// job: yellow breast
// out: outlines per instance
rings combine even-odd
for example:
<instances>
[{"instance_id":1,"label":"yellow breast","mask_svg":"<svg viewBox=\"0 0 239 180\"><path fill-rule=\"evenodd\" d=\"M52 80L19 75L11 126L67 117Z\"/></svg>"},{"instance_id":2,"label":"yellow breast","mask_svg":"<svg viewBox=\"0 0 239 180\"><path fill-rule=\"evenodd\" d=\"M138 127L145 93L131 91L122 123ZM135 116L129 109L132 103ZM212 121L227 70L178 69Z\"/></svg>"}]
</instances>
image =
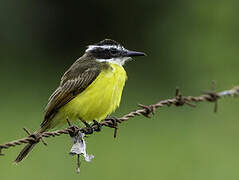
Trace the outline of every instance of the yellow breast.
<instances>
[{"instance_id":1,"label":"yellow breast","mask_svg":"<svg viewBox=\"0 0 239 180\"><path fill-rule=\"evenodd\" d=\"M103 69L102 71L98 76L87 88L59 110L57 114L53 120L55 125L61 124L61 122L65 122L67 117L72 121L76 120L81 119L87 122L94 120L100 121L106 118L106 116L112 113L119 106L124 85L127 78L126 72L122 66L116 64L110 63L111 68Z\"/></svg>"}]
</instances>

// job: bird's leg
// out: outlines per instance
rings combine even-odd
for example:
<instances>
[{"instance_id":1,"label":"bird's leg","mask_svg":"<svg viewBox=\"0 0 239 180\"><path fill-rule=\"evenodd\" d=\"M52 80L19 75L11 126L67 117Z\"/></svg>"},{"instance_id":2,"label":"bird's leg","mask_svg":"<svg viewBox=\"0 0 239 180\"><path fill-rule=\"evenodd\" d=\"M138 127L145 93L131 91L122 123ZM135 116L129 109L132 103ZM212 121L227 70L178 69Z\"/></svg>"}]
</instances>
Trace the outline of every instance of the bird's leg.
<instances>
[{"instance_id":1,"label":"bird's leg","mask_svg":"<svg viewBox=\"0 0 239 180\"><path fill-rule=\"evenodd\" d=\"M94 130L90 124L83 120L82 121L85 125L87 129L87 133L86 131L85 134L93 134Z\"/></svg>"},{"instance_id":2,"label":"bird's leg","mask_svg":"<svg viewBox=\"0 0 239 180\"><path fill-rule=\"evenodd\" d=\"M102 128L102 126L98 121L94 120L93 119L93 123L91 127L95 130L93 131L100 132ZM94 128L95 125L96 128Z\"/></svg>"}]
</instances>

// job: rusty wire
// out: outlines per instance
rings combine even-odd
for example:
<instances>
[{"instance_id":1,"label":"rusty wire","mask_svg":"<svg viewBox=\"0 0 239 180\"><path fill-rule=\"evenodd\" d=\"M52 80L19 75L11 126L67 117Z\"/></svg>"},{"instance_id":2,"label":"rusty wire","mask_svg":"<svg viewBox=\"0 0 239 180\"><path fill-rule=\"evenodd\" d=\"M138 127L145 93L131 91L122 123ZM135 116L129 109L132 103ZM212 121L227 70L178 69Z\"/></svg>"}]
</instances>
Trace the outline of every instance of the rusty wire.
<instances>
[{"instance_id":1,"label":"rusty wire","mask_svg":"<svg viewBox=\"0 0 239 180\"><path fill-rule=\"evenodd\" d=\"M196 97L194 96L184 96L180 93L178 89L176 89L176 96L173 98L160 101L158 103L146 106L141 104L138 105L140 108L127 114L122 117L118 118L113 118L111 117L107 118L100 123L101 126L105 126L110 127L115 129L114 133L114 137L116 137L117 130L118 128L118 124L128 120L133 117L142 115L149 118L150 116L155 114L157 108L165 106L172 106L170 105L181 106L187 105L195 107L195 103L202 102L214 102L215 106L214 111L217 112L217 101L221 98L229 96L233 96L234 97L239 96L239 86L234 87L234 88L217 93L213 90ZM89 127L81 128L71 125L69 121L68 122L69 127L63 129L50 132L45 132L38 137L30 133L25 127L24 129L29 136L21 139L16 140L0 145L0 155L3 155L2 152L3 149L7 149L11 147L14 147L18 145L29 143L38 143L40 140L46 145L45 141L42 139L45 138L59 136L63 134L68 134L72 136L76 135L80 131L84 133L88 134L90 130ZM97 131L98 125L92 125L93 131Z\"/></svg>"}]
</instances>

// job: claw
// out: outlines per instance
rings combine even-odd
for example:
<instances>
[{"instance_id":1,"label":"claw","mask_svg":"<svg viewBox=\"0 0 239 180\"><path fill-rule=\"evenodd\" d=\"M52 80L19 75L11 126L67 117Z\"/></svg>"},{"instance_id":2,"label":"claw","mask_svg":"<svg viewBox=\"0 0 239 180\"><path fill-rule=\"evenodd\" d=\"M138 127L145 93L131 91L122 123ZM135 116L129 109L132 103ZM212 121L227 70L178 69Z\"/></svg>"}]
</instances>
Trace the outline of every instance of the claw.
<instances>
[{"instance_id":1,"label":"claw","mask_svg":"<svg viewBox=\"0 0 239 180\"><path fill-rule=\"evenodd\" d=\"M95 130L93 131L100 132L102 128L102 126L98 121L94 120L93 119L93 123L91 127ZM94 128L95 125L96 128Z\"/></svg>"}]
</instances>

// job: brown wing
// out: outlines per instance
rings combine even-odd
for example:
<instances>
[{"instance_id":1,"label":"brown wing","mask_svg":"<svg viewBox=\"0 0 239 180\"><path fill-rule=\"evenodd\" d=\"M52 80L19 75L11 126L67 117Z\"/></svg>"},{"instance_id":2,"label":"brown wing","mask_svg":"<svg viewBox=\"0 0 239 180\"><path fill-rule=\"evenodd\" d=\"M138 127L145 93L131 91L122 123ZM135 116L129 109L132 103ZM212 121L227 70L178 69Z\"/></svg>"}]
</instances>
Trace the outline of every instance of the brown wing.
<instances>
[{"instance_id":1,"label":"brown wing","mask_svg":"<svg viewBox=\"0 0 239 180\"><path fill-rule=\"evenodd\" d=\"M42 121L41 127L49 123L51 119L55 116L55 114L58 110L58 109L66 104L90 85L96 78L99 74L101 70L101 66L97 62L89 60L88 61L79 59L79 60L74 63L70 68L63 76L61 79L61 81L60 85L51 96L50 95L49 101L45 109L45 117L43 123Z\"/></svg>"}]
</instances>

